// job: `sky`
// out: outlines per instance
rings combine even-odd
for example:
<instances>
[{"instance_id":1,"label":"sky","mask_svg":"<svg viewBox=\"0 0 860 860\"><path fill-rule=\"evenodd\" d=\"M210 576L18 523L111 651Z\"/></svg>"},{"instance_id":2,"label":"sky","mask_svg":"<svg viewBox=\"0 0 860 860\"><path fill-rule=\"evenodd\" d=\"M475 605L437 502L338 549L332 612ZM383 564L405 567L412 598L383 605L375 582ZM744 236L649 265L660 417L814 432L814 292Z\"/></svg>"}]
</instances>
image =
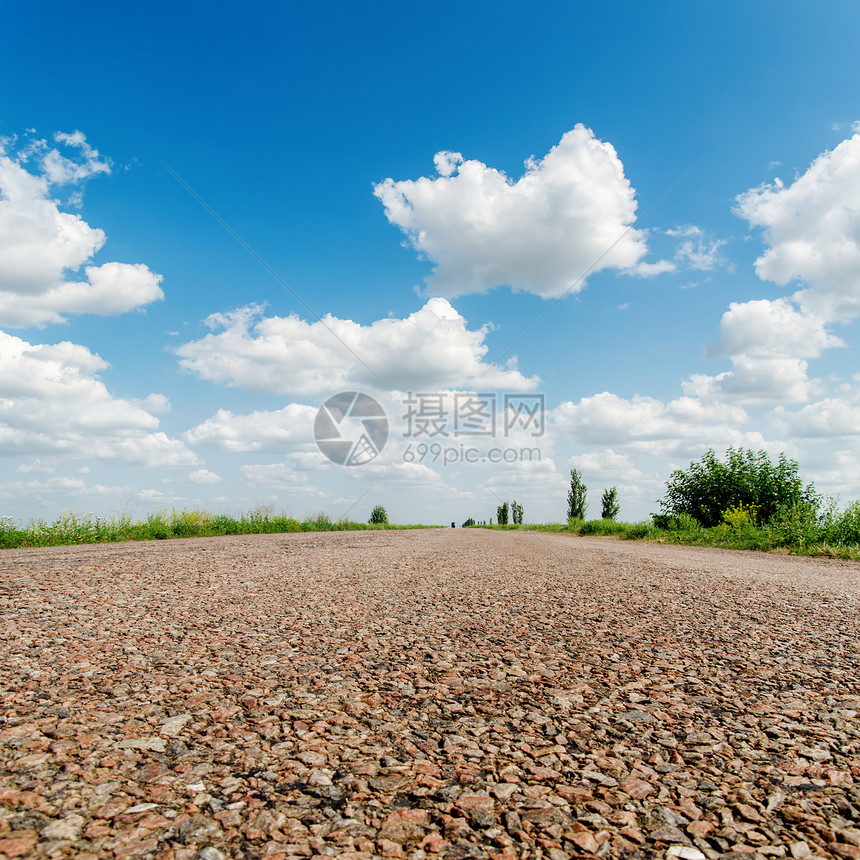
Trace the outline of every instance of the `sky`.
<instances>
[{"instance_id":1,"label":"sky","mask_svg":"<svg viewBox=\"0 0 860 860\"><path fill-rule=\"evenodd\" d=\"M860 94L860 6L855 2L474 2L154 2L139 4L0 1L0 515L22 522L69 513L142 518L158 510L200 509L234 516L258 509L363 520L380 503L398 524L494 519L498 504L518 500L528 522L563 521L571 468L588 486L588 516L599 516L602 491L616 486L623 521L640 521L656 511L672 471L730 445L790 456L819 492L845 505L860 498Z\"/></svg>"}]
</instances>

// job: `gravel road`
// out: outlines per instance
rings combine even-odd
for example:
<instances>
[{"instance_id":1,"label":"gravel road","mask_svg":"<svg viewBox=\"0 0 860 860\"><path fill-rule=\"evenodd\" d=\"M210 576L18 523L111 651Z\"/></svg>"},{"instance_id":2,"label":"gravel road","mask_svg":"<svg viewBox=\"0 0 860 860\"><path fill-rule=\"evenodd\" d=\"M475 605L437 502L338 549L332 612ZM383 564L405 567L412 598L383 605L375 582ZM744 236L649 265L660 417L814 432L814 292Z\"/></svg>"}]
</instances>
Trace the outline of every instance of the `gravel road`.
<instances>
[{"instance_id":1,"label":"gravel road","mask_svg":"<svg viewBox=\"0 0 860 860\"><path fill-rule=\"evenodd\" d=\"M236 537L1 552L0 566L0 856L199 860L333 856L345 858L696 858L807 857L860 858L860 565L838 561L527 533L441 529Z\"/></svg>"}]
</instances>

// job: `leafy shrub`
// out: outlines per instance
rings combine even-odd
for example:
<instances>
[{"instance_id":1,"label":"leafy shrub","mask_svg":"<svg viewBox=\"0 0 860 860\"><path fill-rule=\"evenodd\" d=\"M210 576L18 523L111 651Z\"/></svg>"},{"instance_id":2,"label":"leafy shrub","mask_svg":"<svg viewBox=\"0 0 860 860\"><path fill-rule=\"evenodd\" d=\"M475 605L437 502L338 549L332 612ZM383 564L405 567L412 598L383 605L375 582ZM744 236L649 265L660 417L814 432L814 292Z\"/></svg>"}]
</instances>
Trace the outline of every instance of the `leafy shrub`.
<instances>
[{"instance_id":1,"label":"leafy shrub","mask_svg":"<svg viewBox=\"0 0 860 860\"><path fill-rule=\"evenodd\" d=\"M334 524L330 518L326 513L322 512L313 517L308 519L301 523L301 531L305 532L326 531L330 531L334 530Z\"/></svg>"},{"instance_id":2,"label":"leafy shrub","mask_svg":"<svg viewBox=\"0 0 860 860\"><path fill-rule=\"evenodd\" d=\"M767 522L781 507L802 503L818 505L819 497L815 494L813 485L804 486L799 476L797 463L781 453L777 463L773 464L765 451L755 451L729 447L724 461L720 461L713 450L709 450L699 462L692 462L686 471L678 470L673 472L667 484L666 497L659 502L663 515L689 514L705 527L718 526L723 520L723 512L743 506L756 506L758 521Z\"/></svg>"},{"instance_id":3,"label":"leafy shrub","mask_svg":"<svg viewBox=\"0 0 860 860\"><path fill-rule=\"evenodd\" d=\"M233 518L223 515L218 515L213 518L212 523L212 529L216 534L223 535L236 535L246 533L241 523Z\"/></svg>"},{"instance_id":4,"label":"leafy shrub","mask_svg":"<svg viewBox=\"0 0 860 860\"><path fill-rule=\"evenodd\" d=\"M462 523L462 527L465 528L476 525L476 521L472 518L470 517Z\"/></svg>"},{"instance_id":5,"label":"leafy shrub","mask_svg":"<svg viewBox=\"0 0 860 860\"><path fill-rule=\"evenodd\" d=\"M822 530L819 525L817 509L815 505L808 503L801 502L780 507L770 519L766 525L766 529L774 546L781 546L802 548L819 542L822 537Z\"/></svg>"},{"instance_id":6,"label":"leafy shrub","mask_svg":"<svg viewBox=\"0 0 860 860\"><path fill-rule=\"evenodd\" d=\"M665 530L674 533L700 533L702 530L702 526L694 517L687 513L682 513L677 515L672 515L658 514L653 516L653 525L658 529Z\"/></svg>"},{"instance_id":7,"label":"leafy shrub","mask_svg":"<svg viewBox=\"0 0 860 860\"><path fill-rule=\"evenodd\" d=\"M622 534L622 538L631 540L654 539L660 536L660 530L654 526L651 522L645 521L627 525Z\"/></svg>"},{"instance_id":8,"label":"leafy shrub","mask_svg":"<svg viewBox=\"0 0 860 860\"><path fill-rule=\"evenodd\" d=\"M370 517L368 521L371 524L381 525L388 523L388 515L385 508L381 505L376 505L373 509Z\"/></svg>"},{"instance_id":9,"label":"leafy shrub","mask_svg":"<svg viewBox=\"0 0 860 860\"><path fill-rule=\"evenodd\" d=\"M622 533L629 527L626 524L620 523L608 518L585 521L581 526L579 530L579 535L610 535Z\"/></svg>"},{"instance_id":10,"label":"leafy shrub","mask_svg":"<svg viewBox=\"0 0 860 860\"><path fill-rule=\"evenodd\" d=\"M825 513L820 531L821 540L827 543L845 545L860 544L860 501L850 504L843 512L836 512L835 506L831 504Z\"/></svg>"},{"instance_id":11,"label":"leafy shrub","mask_svg":"<svg viewBox=\"0 0 860 860\"><path fill-rule=\"evenodd\" d=\"M750 505L740 504L736 506L723 511L722 518L723 523L727 525L736 532L743 532L755 527L758 519L758 513L759 509L757 505Z\"/></svg>"}]
</instances>

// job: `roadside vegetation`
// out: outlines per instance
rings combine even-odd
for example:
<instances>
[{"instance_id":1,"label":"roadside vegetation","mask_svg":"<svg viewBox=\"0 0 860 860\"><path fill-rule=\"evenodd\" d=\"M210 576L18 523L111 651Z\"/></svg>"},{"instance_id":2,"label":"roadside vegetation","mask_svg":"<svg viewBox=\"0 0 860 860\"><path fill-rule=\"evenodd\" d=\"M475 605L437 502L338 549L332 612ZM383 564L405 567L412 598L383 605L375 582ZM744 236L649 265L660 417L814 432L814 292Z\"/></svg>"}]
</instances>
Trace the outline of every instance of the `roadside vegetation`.
<instances>
[{"instance_id":1,"label":"roadside vegetation","mask_svg":"<svg viewBox=\"0 0 860 860\"><path fill-rule=\"evenodd\" d=\"M798 463L781 454L774 463L765 452L730 447L721 460L712 449L685 470L675 470L667 481L665 497L658 502L661 511L647 520L635 523L616 521L620 508L616 487L603 492L601 519L585 520L585 487L579 472L572 470L567 500L568 519L565 523L507 525L500 519L500 524L480 527L527 530L739 549L774 551L860 560L860 501L841 509L835 499L822 499L811 484L804 484L799 475Z\"/></svg>"},{"instance_id":2,"label":"roadside vegetation","mask_svg":"<svg viewBox=\"0 0 860 860\"><path fill-rule=\"evenodd\" d=\"M324 512L301 521L282 513L275 513L272 507L266 505L242 516L234 517L197 510L160 510L143 519L135 520L127 515L101 517L90 514L65 513L51 523L36 519L21 527L10 517L0 517L0 548L36 547L128 541L158 540L176 538L256 534L414 528L422 526L389 525L384 509L378 506L385 516L380 520L378 512L376 521L369 523L354 522L343 519L333 521Z\"/></svg>"}]
</instances>

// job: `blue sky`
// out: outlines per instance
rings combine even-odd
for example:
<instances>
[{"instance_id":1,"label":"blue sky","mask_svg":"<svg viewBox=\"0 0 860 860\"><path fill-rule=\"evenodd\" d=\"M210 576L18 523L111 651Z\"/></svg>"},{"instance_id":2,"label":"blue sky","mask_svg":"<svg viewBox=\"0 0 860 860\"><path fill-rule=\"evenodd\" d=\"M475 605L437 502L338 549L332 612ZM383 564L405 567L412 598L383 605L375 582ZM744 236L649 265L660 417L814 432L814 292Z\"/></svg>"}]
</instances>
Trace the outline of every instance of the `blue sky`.
<instances>
[{"instance_id":1,"label":"blue sky","mask_svg":"<svg viewBox=\"0 0 860 860\"><path fill-rule=\"evenodd\" d=\"M656 509L668 475L708 450L737 445L790 454L821 491L847 502L860 497L860 406L855 319L860 312L859 6L852 2L599 3L151 3L137 9L109 4L10 3L0 1L0 133L5 153L0 171L0 513L22 520L66 511L143 515L158 507L199 507L236 514L267 503L298 516L320 511L362 519L380 502L397 522L487 519L501 500L520 500L530 521L562 519L568 470L582 471L594 516L604 487L618 486L622 519L640 519ZM543 394L546 406L544 435L457 436L405 437L404 402L409 393L492 394L501 410L505 394ZM326 399L344 390L363 390L382 402L391 422L388 443L372 462L345 468L325 458L313 440L314 418ZM514 463L452 462L465 444L484 459L494 445Z\"/></svg>"}]
</instances>

